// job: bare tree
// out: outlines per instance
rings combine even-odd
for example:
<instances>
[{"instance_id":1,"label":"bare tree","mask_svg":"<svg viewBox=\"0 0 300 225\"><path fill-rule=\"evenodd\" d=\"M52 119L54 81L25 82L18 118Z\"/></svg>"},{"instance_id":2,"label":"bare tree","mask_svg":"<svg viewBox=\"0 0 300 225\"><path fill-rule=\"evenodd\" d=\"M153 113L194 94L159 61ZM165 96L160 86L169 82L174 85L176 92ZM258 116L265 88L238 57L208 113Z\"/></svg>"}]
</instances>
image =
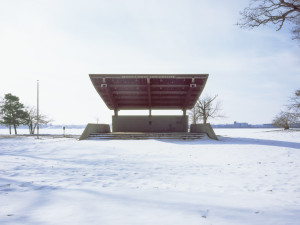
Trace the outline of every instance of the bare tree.
<instances>
[{"instance_id":1,"label":"bare tree","mask_svg":"<svg viewBox=\"0 0 300 225\"><path fill-rule=\"evenodd\" d=\"M297 39L300 40L300 0L250 0L250 4L240 13L242 17L237 25L244 28L253 28L268 24L273 24L277 26L277 31L281 30L284 24L289 23L293 24L294 27L292 29L293 39Z\"/></svg>"},{"instance_id":2,"label":"bare tree","mask_svg":"<svg viewBox=\"0 0 300 225\"><path fill-rule=\"evenodd\" d=\"M216 95L212 97L208 95L207 95L202 98L199 99L194 107L189 113L193 115L193 123L195 123L199 120L202 120L204 124L206 124L209 118L217 118L224 117L224 116L221 112L221 102L219 101L215 101L218 96L219 95Z\"/></svg>"},{"instance_id":3,"label":"bare tree","mask_svg":"<svg viewBox=\"0 0 300 225\"><path fill-rule=\"evenodd\" d=\"M273 125L284 128L285 129L289 129L291 125L291 124L300 122L300 89L299 89L295 91L295 95L294 96L290 98L290 103L287 107L286 111L283 111L278 114L274 119L273 121Z\"/></svg>"},{"instance_id":4,"label":"bare tree","mask_svg":"<svg viewBox=\"0 0 300 225\"><path fill-rule=\"evenodd\" d=\"M300 89L299 89L295 91L294 95L290 100L290 105L289 103L288 108L292 114L296 117L298 123L300 120Z\"/></svg>"},{"instance_id":5,"label":"bare tree","mask_svg":"<svg viewBox=\"0 0 300 225\"><path fill-rule=\"evenodd\" d=\"M189 112L189 119L191 123L192 124L196 124L198 122L199 118L196 107L193 107Z\"/></svg>"},{"instance_id":6,"label":"bare tree","mask_svg":"<svg viewBox=\"0 0 300 225\"><path fill-rule=\"evenodd\" d=\"M272 123L274 126L281 127L285 129L289 129L291 124L295 123L296 122L296 118L292 113L286 112L280 112L275 118Z\"/></svg>"},{"instance_id":7,"label":"bare tree","mask_svg":"<svg viewBox=\"0 0 300 225\"><path fill-rule=\"evenodd\" d=\"M34 134L37 126L37 111L35 107L28 107L27 106L26 111L28 115L25 121L27 122L25 122L29 129L29 133L32 134ZM46 115L39 114L39 124L47 124L53 120L49 119Z\"/></svg>"}]
</instances>

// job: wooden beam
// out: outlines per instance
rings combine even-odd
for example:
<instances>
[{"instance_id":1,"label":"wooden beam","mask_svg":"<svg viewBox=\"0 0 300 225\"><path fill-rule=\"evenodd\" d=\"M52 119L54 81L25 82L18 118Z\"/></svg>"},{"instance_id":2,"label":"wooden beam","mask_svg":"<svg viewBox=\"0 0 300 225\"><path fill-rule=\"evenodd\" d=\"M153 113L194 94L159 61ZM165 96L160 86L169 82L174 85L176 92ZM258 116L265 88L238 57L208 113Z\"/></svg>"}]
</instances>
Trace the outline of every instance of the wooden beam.
<instances>
[{"instance_id":1,"label":"wooden beam","mask_svg":"<svg viewBox=\"0 0 300 225\"><path fill-rule=\"evenodd\" d=\"M130 95L126 96L120 95L115 95L114 98L117 99L144 99L148 100L148 96L146 95L141 95L143 96L137 95Z\"/></svg>"},{"instance_id":2,"label":"wooden beam","mask_svg":"<svg viewBox=\"0 0 300 225\"><path fill-rule=\"evenodd\" d=\"M129 100L143 100L147 101L148 100L148 96L146 95L141 96L139 95L129 95L127 96L118 95L114 96L114 98L116 101ZM185 98L185 96L162 96L164 97L157 95L151 95L151 102L156 101L154 100L159 100L163 98L165 100L184 100ZM106 95L107 94L101 96L101 97L106 99Z\"/></svg>"},{"instance_id":3,"label":"wooden beam","mask_svg":"<svg viewBox=\"0 0 300 225\"><path fill-rule=\"evenodd\" d=\"M184 100L185 98L185 96L163 96L163 99L166 100ZM162 97L158 95L152 95L152 102L156 100L158 100L162 99Z\"/></svg>"},{"instance_id":4,"label":"wooden beam","mask_svg":"<svg viewBox=\"0 0 300 225\"><path fill-rule=\"evenodd\" d=\"M152 84L151 87L158 88L171 88L169 87L174 88L185 88L189 87L189 85L179 84L168 84L170 85L166 84Z\"/></svg>"},{"instance_id":5,"label":"wooden beam","mask_svg":"<svg viewBox=\"0 0 300 225\"><path fill-rule=\"evenodd\" d=\"M171 88L169 87L178 88L186 88L190 86L186 84L155 84L151 84L151 87L156 88ZM135 88L139 87L144 88L148 86L146 83L146 85L142 84L110 84L110 87L113 88L124 88L126 87L131 88ZM101 86L101 84L100 84L94 86L97 88Z\"/></svg>"},{"instance_id":6,"label":"wooden beam","mask_svg":"<svg viewBox=\"0 0 300 225\"><path fill-rule=\"evenodd\" d=\"M141 105L127 106L126 104L125 106L119 105L118 108L120 110L146 110L145 106ZM178 105L166 105L168 106L163 105L161 106L152 106L152 111L153 109L160 110L179 110Z\"/></svg>"},{"instance_id":7,"label":"wooden beam","mask_svg":"<svg viewBox=\"0 0 300 225\"><path fill-rule=\"evenodd\" d=\"M121 105L121 103L118 107L118 110L129 109L127 110L134 109L144 109L145 111L145 106L143 105L138 104L127 106L129 105ZM163 105L153 106L152 105L152 109L177 109L178 111L178 105L171 104L165 105L167 104L161 104Z\"/></svg>"},{"instance_id":8,"label":"wooden beam","mask_svg":"<svg viewBox=\"0 0 300 225\"><path fill-rule=\"evenodd\" d=\"M121 100L117 102L120 104L125 104L140 103L138 104L142 103L146 106L148 106L148 100L137 100L139 99L135 100L131 100L133 99L129 100L130 99L127 100L123 99L125 100Z\"/></svg>"},{"instance_id":9,"label":"wooden beam","mask_svg":"<svg viewBox=\"0 0 300 225\"><path fill-rule=\"evenodd\" d=\"M161 90L163 91L152 91L152 95L156 95L156 94L160 95L158 94L164 95L169 94L178 95L176 96L180 95L184 95L188 92L186 91L165 91Z\"/></svg>"},{"instance_id":10,"label":"wooden beam","mask_svg":"<svg viewBox=\"0 0 300 225\"><path fill-rule=\"evenodd\" d=\"M145 87L143 88L147 87L147 85L137 84L111 84L110 87L113 88L122 88L126 87L130 88ZM99 87L102 85L100 84L99 84L94 87Z\"/></svg>"},{"instance_id":11,"label":"wooden beam","mask_svg":"<svg viewBox=\"0 0 300 225\"><path fill-rule=\"evenodd\" d=\"M173 99L174 100L161 99L157 99L159 100L152 101L151 107L157 105L155 104L166 103L172 103L172 104L176 103L180 105L181 103L182 105L182 101L181 100L177 100ZM126 101L125 99L123 100L118 101L119 104L128 104L137 103L142 104L142 102L145 106L146 107L148 107L148 101L146 100L134 100L130 99L132 100L127 99ZM144 108L146 109L148 108Z\"/></svg>"},{"instance_id":12,"label":"wooden beam","mask_svg":"<svg viewBox=\"0 0 300 225\"><path fill-rule=\"evenodd\" d=\"M158 99L154 101L153 99L152 104L152 106L158 103L166 102L167 103L173 103L171 104L175 103L179 103L179 104L183 102L180 100L172 99L172 100L161 98L162 99Z\"/></svg>"},{"instance_id":13,"label":"wooden beam","mask_svg":"<svg viewBox=\"0 0 300 225\"><path fill-rule=\"evenodd\" d=\"M140 90L132 91L125 91L119 90L117 91L113 90L115 91L111 91L113 95L122 95L126 94L131 95L138 95L143 94L147 95L147 91L138 91Z\"/></svg>"},{"instance_id":14,"label":"wooden beam","mask_svg":"<svg viewBox=\"0 0 300 225\"><path fill-rule=\"evenodd\" d=\"M111 91L113 95L122 95L126 94L133 95L137 95L141 94L148 95L148 91L141 90L137 90L133 91L134 90L129 91L125 90L113 90ZM151 91L151 95L153 98L153 95L157 95L161 94L162 95L169 94L173 94L178 96L179 95L186 95L188 91L166 91L162 90L160 91ZM199 92L195 89L197 88L192 88L191 92L193 92L197 93Z\"/></svg>"},{"instance_id":15,"label":"wooden beam","mask_svg":"<svg viewBox=\"0 0 300 225\"><path fill-rule=\"evenodd\" d=\"M113 105L113 107L116 111L118 107L117 103L114 98L112 94L112 90L111 92L110 87L106 86L108 85L104 86L104 85L100 88L106 93L109 98L110 102L110 105Z\"/></svg>"}]
</instances>

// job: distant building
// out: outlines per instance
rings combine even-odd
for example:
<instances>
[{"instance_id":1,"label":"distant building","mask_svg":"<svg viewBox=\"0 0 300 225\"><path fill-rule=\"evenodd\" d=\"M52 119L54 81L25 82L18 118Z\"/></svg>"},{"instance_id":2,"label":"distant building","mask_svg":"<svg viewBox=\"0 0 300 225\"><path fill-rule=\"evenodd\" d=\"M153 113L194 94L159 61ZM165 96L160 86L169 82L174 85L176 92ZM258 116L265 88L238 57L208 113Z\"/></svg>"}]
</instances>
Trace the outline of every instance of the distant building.
<instances>
[{"instance_id":1,"label":"distant building","mask_svg":"<svg viewBox=\"0 0 300 225\"><path fill-rule=\"evenodd\" d=\"M237 128L245 128L249 127L249 124L247 123L241 123L234 121L234 127Z\"/></svg>"},{"instance_id":2,"label":"distant building","mask_svg":"<svg viewBox=\"0 0 300 225\"><path fill-rule=\"evenodd\" d=\"M242 123L234 121L234 123L232 124L213 124L212 127L215 128L278 128L276 127L272 124L254 124L256 125L249 124L245 122L242 122ZM290 126L293 127L295 126Z\"/></svg>"},{"instance_id":3,"label":"distant building","mask_svg":"<svg viewBox=\"0 0 300 225\"><path fill-rule=\"evenodd\" d=\"M294 128L300 128L300 123L294 123L296 124L291 124L291 126L289 127Z\"/></svg>"}]
</instances>

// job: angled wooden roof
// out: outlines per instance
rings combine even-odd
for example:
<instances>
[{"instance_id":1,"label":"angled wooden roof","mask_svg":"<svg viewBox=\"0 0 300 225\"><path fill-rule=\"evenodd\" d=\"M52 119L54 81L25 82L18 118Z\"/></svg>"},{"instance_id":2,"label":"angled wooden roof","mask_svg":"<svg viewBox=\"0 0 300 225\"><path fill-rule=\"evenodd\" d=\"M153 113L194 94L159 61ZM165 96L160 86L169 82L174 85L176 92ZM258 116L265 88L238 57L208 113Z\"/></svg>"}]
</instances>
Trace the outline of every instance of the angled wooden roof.
<instances>
[{"instance_id":1,"label":"angled wooden roof","mask_svg":"<svg viewBox=\"0 0 300 225\"><path fill-rule=\"evenodd\" d=\"M209 74L89 74L90 78L95 88L109 109L114 110L150 109L192 109L200 95L203 90Z\"/></svg>"}]
</instances>

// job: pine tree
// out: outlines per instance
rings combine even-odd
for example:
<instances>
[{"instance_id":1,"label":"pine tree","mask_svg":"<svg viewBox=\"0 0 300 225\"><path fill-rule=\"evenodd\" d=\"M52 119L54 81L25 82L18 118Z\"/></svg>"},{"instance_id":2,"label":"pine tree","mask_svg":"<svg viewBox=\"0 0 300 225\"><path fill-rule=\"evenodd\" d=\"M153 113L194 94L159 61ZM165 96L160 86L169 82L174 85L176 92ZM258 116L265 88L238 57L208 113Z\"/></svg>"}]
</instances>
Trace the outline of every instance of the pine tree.
<instances>
[{"instance_id":1,"label":"pine tree","mask_svg":"<svg viewBox=\"0 0 300 225\"><path fill-rule=\"evenodd\" d=\"M17 133L17 127L22 124L24 124L25 119L28 117L28 113L25 111L24 106L23 104L19 102L19 97L13 95L9 93L7 94L6 94L1 103L0 109L1 115L2 113L2 118L0 122L8 127L9 127L9 131L11 135L11 127L13 127L16 135Z\"/></svg>"}]
</instances>

